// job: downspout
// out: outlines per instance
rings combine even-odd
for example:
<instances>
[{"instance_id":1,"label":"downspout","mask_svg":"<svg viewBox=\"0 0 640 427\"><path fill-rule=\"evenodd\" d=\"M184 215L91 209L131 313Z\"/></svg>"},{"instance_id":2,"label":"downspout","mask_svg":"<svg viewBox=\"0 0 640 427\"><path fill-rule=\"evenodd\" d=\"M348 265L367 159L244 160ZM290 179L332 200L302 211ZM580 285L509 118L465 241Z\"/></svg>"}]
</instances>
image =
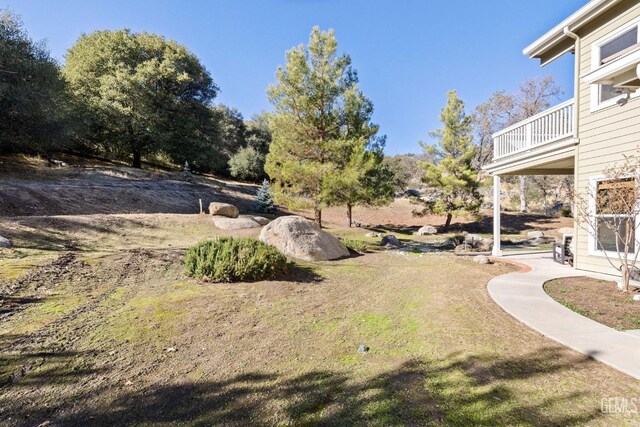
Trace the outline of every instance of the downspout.
<instances>
[{"instance_id":1,"label":"downspout","mask_svg":"<svg viewBox=\"0 0 640 427\"><path fill-rule=\"evenodd\" d=\"M575 41L574 58L574 92L573 123L573 136L576 141L579 136L579 119L580 97L580 81L581 45L581 41L578 35L570 31L568 26L564 26L563 33L567 36L571 38ZM580 230L577 222L574 218L574 231L573 246L572 250L574 259L573 268L577 268L579 263L578 250L578 234ZM580 148L578 144L575 151L574 164L574 192L578 192L579 176L579 156ZM575 200L573 208L575 216Z\"/></svg>"}]
</instances>

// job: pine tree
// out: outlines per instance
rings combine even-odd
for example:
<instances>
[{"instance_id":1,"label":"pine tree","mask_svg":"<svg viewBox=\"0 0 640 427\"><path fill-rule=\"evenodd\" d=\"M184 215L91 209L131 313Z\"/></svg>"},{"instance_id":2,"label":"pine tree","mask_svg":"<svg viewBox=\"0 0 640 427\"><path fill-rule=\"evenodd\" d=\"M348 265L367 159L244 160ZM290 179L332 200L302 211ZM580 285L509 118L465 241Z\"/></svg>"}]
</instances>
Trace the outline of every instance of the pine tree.
<instances>
[{"instance_id":1,"label":"pine tree","mask_svg":"<svg viewBox=\"0 0 640 427\"><path fill-rule=\"evenodd\" d=\"M270 213L275 212L276 208L274 204L268 180L264 179L261 185L258 189L256 193L256 210L260 212L266 213Z\"/></svg>"},{"instance_id":2,"label":"pine tree","mask_svg":"<svg viewBox=\"0 0 640 427\"><path fill-rule=\"evenodd\" d=\"M440 120L444 126L430 133L431 136L439 139L437 146L428 145L421 143L425 151L434 161L421 164L426 169L422 181L430 188L430 196L427 201L422 202L425 206L421 214L427 213L440 214L446 214L445 228L448 228L454 215L463 215L478 212L482 202L482 198L478 191L479 185L477 174L472 165L475 154L475 147L472 141L471 117L465 114L463 101L459 98L456 91L448 91L447 105L441 110Z\"/></svg>"},{"instance_id":3,"label":"pine tree","mask_svg":"<svg viewBox=\"0 0 640 427\"><path fill-rule=\"evenodd\" d=\"M278 69L276 76L277 80L268 90L269 99L276 109L270 116L270 127L273 133L273 138L266 161L265 170L274 183L274 196L279 203L286 204L290 209L313 208L316 222L321 225L323 207L328 205L333 197L333 189L328 184L332 177L342 174L357 146L368 143L377 131L377 127L369 122L372 106L369 100L363 96L357 85L357 73L352 69L349 55L337 55L337 44L333 30L324 32L314 26L307 47L301 45L287 52L285 66Z\"/></svg>"}]
</instances>

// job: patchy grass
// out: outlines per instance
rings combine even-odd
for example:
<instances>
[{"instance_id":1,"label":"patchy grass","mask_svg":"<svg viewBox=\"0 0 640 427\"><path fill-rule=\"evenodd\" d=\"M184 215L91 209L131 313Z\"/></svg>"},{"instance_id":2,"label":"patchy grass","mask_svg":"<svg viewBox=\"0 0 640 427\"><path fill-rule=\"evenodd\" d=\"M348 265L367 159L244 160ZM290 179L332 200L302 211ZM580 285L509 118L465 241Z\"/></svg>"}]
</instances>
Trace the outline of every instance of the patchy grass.
<instances>
[{"instance_id":1,"label":"patchy grass","mask_svg":"<svg viewBox=\"0 0 640 427\"><path fill-rule=\"evenodd\" d=\"M10 314L0 328L0 375L7 381L0 399L4 410L0 418L5 425L26 417L37 424L46 419L62 424L218 424L515 425L616 424L624 419L599 413L601 397L637 395L640 387L636 381L547 340L509 317L491 302L484 287L492 276L513 270L511 266L500 264L481 266L454 256L409 257L383 252L333 262L300 264L290 276L281 280L230 284L199 284L183 277L181 251L136 251L92 258L91 263L73 261L66 265L57 281L34 283L21 291L24 296L44 287L57 290L53 299ZM26 333L16 333L21 326L39 317L54 316ZM356 352L361 343L371 348L366 354Z\"/></svg>"},{"instance_id":2,"label":"patchy grass","mask_svg":"<svg viewBox=\"0 0 640 427\"><path fill-rule=\"evenodd\" d=\"M572 277L552 280L545 283L544 289L554 299L577 313L613 328L621 330L640 329L640 303L632 300L633 292L626 293L619 290L614 282L599 280L587 277Z\"/></svg>"}]
</instances>

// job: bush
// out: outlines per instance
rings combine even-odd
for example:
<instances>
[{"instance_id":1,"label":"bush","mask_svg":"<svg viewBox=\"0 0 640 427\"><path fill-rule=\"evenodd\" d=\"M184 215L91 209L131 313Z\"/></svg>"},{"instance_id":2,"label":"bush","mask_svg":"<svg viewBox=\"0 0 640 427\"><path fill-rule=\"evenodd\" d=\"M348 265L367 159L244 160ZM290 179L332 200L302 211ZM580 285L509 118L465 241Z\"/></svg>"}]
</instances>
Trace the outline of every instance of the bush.
<instances>
[{"instance_id":1,"label":"bush","mask_svg":"<svg viewBox=\"0 0 640 427\"><path fill-rule=\"evenodd\" d=\"M265 159L264 155L259 152L254 148L249 146L241 148L229 159L229 169L231 174L234 178L251 181L257 181L265 175L264 169Z\"/></svg>"},{"instance_id":2,"label":"bush","mask_svg":"<svg viewBox=\"0 0 640 427\"><path fill-rule=\"evenodd\" d=\"M358 253L365 253L368 251L369 247L368 243L361 240L344 238L346 239L342 239L342 242L348 249Z\"/></svg>"},{"instance_id":3,"label":"bush","mask_svg":"<svg viewBox=\"0 0 640 427\"><path fill-rule=\"evenodd\" d=\"M189 248L185 257L185 269L187 275L212 281L219 282L249 281L270 278L285 272L287 268L287 258L274 247L254 239L246 238L220 237L214 240L203 241Z\"/></svg>"},{"instance_id":4,"label":"bush","mask_svg":"<svg viewBox=\"0 0 640 427\"><path fill-rule=\"evenodd\" d=\"M273 200L268 180L265 179L262 184L258 189L256 193L256 211L264 213L272 213L276 211Z\"/></svg>"}]
</instances>

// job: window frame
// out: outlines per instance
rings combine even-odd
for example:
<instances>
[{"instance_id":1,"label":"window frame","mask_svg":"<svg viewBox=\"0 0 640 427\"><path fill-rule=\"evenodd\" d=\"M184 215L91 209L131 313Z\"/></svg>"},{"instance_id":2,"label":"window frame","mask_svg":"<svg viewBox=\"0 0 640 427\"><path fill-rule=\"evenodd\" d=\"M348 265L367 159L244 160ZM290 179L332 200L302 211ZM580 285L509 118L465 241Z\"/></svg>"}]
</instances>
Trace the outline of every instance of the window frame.
<instances>
[{"instance_id":1,"label":"window frame","mask_svg":"<svg viewBox=\"0 0 640 427\"><path fill-rule=\"evenodd\" d=\"M603 176L596 176L589 179L590 187L592 193L589 202L589 221L594 225L593 230L588 232L588 255L591 256L617 258L618 254L617 251L607 251L598 247L596 236L597 234L597 218L606 217L613 217L615 214L597 214L596 204L597 200L598 183L614 180ZM636 232L635 238L636 244L634 248L634 252L629 255L633 255L640 250L640 245L638 233L640 233L640 228L638 226L640 219L640 214L634 218L636 227L635 234ZM631 176L628 178L636 178ZM636 186L640 184L636 182Z\"/></svg>"},{"instance_id":2,"label":"window frame","mask_svg":"<svg viewBox=\"0 0 640 427\"><path fill-rule=\"evenodd\" d=\"M617 29L597 40L591 44L591 70L592 72L599 68L607 66L611 63L601 64L602 59L600 49L604 45L623 35L637 26L637 42L640 43L640 17L630 22L617 28ZM601 91L601 84L591 84L591 96L590 109L592 113L609 107L615 106L618 100L628 95L623 94L619 95L605 101L600 101ZM640 96L640 90L630 94L631 99Z\"/></svg>"}]
</instances>

